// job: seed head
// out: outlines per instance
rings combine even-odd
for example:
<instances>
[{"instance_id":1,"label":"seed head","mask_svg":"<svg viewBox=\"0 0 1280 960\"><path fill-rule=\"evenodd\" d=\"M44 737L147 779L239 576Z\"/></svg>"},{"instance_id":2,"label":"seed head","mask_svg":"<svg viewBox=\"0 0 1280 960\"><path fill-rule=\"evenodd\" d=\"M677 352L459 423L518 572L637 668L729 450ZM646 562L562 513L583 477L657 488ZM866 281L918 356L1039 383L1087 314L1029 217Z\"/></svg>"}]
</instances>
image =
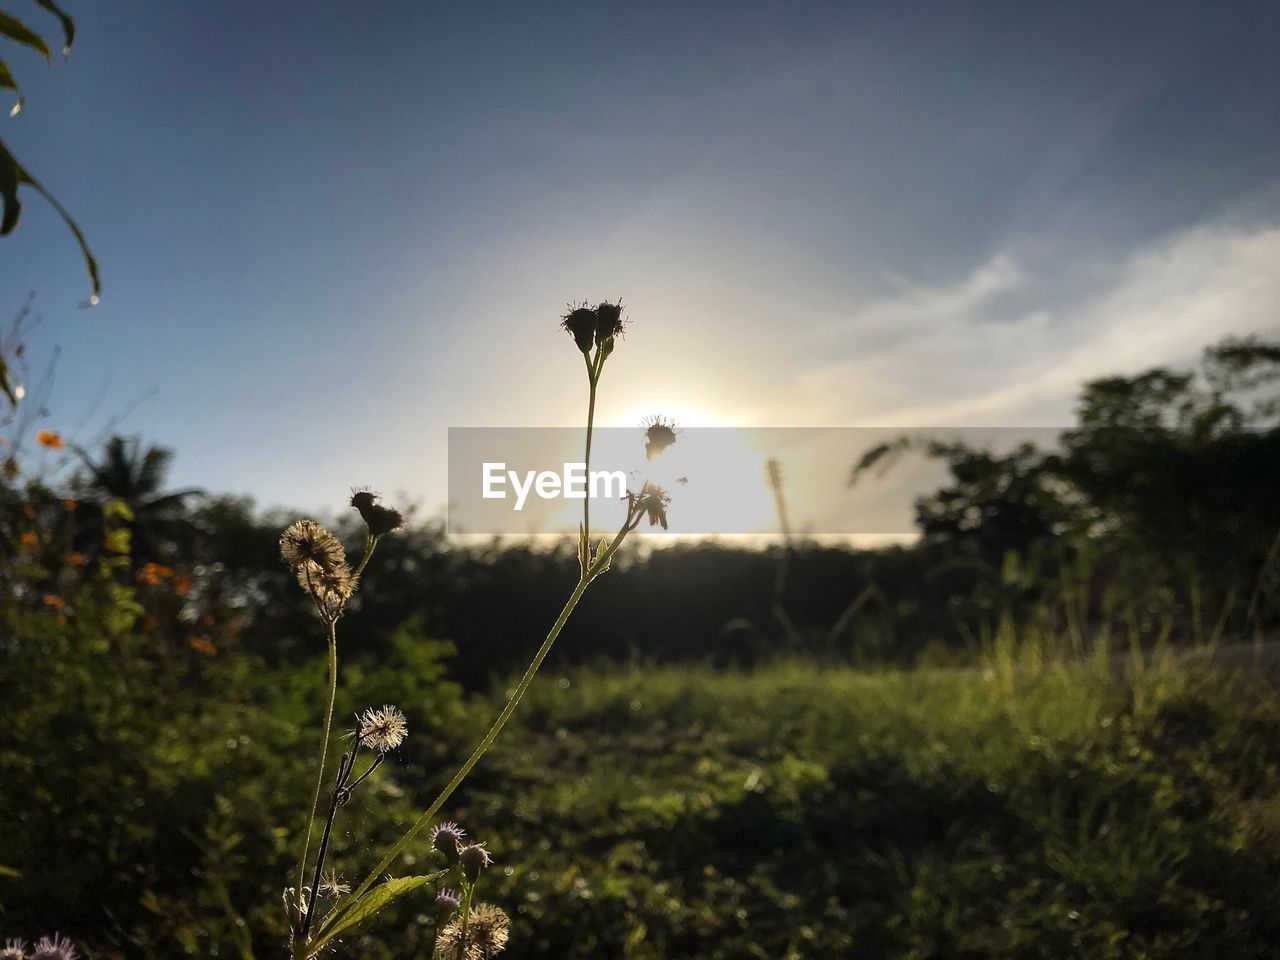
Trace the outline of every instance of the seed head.
<instances>
[{"instance_id":1,"label":"seed head","mask_svg":"<svg viewBox=\"0 0 1280 960\"><path fill-rule=\"evenodd\" d=\"M659 415L655 415L644 421L646 443L645 447L647 458L651 460L656 456L675 443L677 438L676 423L672 420L666 419Z\"/></svg>"},{"instance_id":2,"label":"seed head","mask_svg":"<svg viewBox=\"0 0 1280 960\"><path fill-rule=\"evenodd\" d=\"M622 332L624 323L622 315L623 307L621 303L613 303L605 301L598 304L596 308L596 318L595 341L597 345L603 345L605 341Z\"/></svg>"},{"instance_id":3,"label":"seed head","mask_svg":"<svg viewBox=\"0 0 1280 960\"><path fill-rule=\"evenodd\" d=\"M474 883L477 879L481 871L492 863L492 859L483 842L470 844L461 848L458 852L459 861L462 865L463 873L469 882Z\"/></svg>"},{"instance_id":4,"label":"seed head","mask_svg":"<svg viewBox=\"0 0 1280 960\"><path fill-rule=\"evenodd\" d=\"M639 494L628 493L629 509L649 518L649 526L660 525L664 530L668 529L667 510L671 497L661 486L646 482Z\"/></svg>"},{"instance_id":5,"label":"seed head","mask_svg":"<svg viewBox=\"0 0 1280 960\"><path fill-rule=\"evenodd\" d=\"M312 594L324 612L325 617L336 618L354 592L358 582L344 561L329 569L325 569L313 561L305 561L297 570L298 581L303 588Z\"/></svg>"},{"instance_id":6,"label":"seed head","mask_svg":"<svg viewBox=\"0 0 1280 960\"><path fill-rule=\"evenodd\" d=\"M473 904L468 919L470 936L483 957L488 958L500 953L507 945L510 929L510 919L502 909L486 902Z\"/></svg>"},{"instance_id":7,"label":"seed head","mask_svg":"<svg viewBox=\"0 0 1280 960\"><path fill-rule=\"evenodd\" d=\"M335 570L339 565L345 566L345 552L336 537L325 528L313 520L305 519L294 522L283 533L280 542L281 559L290 567L298 568L309 562L327 571Z\"/></svg>"},{"instance_id":8,"label":"seed head","mask_svg":"<svg viewBox=\"0 0 1280 960\"><path fill-rule=\"evenodd\" d=\"M455 915L450 921L441 928L437 937L436 950L441 960L484 960L479 948L473 941L469 943L464 942L462 921L460 915Z\"/></svg>"},{"instance_id":9,"label":"seed head","mask_svg":"<svg viewBox=\"0 0 1280 960\"><path fill-rule=\"evenodd\" d=\"M7 939L3 948L0 948L0 960L26 960L27 956L25 941L14 939Z\"/></svg>"},{"instance_id":10,"label":"seed head","mask_svg":"<svg viewBox=\"0 0 1280 960\"><path fill-rule=\"evenodd\" d=\"M319 887L319 895L332 899L350 893L351 889L350 885L342 881L335 871L331 871L322 877Z\"/></svg>"},{"instance_id":11,"label":"seed head","mask_svg":"<svg viewBox=\"0 0 1280 960\"><path fill-rule=\"evenodd\" d=\"M36 943L30 960L77 960L78 955L71 941L56 934L52 937L43 937Z\"/></svg>"},{"instance_id":12,"label":"seed head","mask_svg":"<svg viewBox=\"0 0 1280 960\"><path fill-rule=\"evenodd\" d=\"M393 705L385 705L379 709L369 708L359 717L357 731L360 744L384 754L398 747L407 736L407 721L403 713Z\"/></svg>"},{"instance_id":13,"label":"seed head","mask_svg":"<svg viewBox=\"0 0 1280 960\"><path fill-rule=\"evenodd\" d=\"M379 504L380 495L364 488L353 491L350 503L360 513L368 528L371 536L378 537L402 528L404 522L403 516L399 511Z\"/></svg>"},{"instance_id":14,"label":"seed head","mask_svg":"<svg viewBox=\"0 0 1280 960\"><path fill-rule=\"evenodd\" d=\"M576 305L571 303L566 314L561 319L561 327L570 333L580 351L584 353L590 353L595 340L597 328L597 316L595 311L584 304Z\"/></svg>"},{"instance_id":15,"label":"seed head","mask_svg":"<svg viewBox=\"0 0 1280 960\"><path fill-rule=\"evenodd\" d=\"M433 827L431 834L431 841L433 848L444 854L447 860L452 864L458 863L461 843L466 837L465 830L456 823L451 821L447 821Z\"/></svg>"}]
</instances>

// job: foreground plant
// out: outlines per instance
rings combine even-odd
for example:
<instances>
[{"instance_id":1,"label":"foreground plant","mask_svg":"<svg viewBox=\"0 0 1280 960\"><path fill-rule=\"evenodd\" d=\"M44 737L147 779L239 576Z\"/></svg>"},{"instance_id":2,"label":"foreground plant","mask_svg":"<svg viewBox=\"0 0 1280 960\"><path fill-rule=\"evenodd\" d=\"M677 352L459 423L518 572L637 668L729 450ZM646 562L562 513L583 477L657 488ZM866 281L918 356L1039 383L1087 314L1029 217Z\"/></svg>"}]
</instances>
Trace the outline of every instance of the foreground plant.
<instances>
[{"instance_id":1,"label":"foreground plant","mask_svg":"<svg viewBox=\"0 0 1280 960\"><path fill-rule=\"evenodd\" d=\"M394 708L365 712L353 734L355 747L341 758L311 877L306 884L313 824L323 784L337 679L336 626L369 561L379 538L401 526L400 514L379 504L376 496L360 490L350 501L368 525L366 548L358 565L351 570L337 538L312 521L300 521L287 529L281 543L281 556L297 573L299 582L312 598L326 629L329 646L329 697L311 815L308 820L296 887L285 892L294 960L306 960L353 932L390 903L428 884L441 883L436 899L437 939L434 953L436 960L488 960L506 947L510 921L500 908L474 899L479 876L492 860L484 843L464 844L465 832L452 821L436 825L431 832L432 849L446 865L432 874L384 880L398 857L436 818L441 809L489 749L511 717L589 585L607 569L628 536L644 521L667 529L668 493L647 481L636 492L627 492L625 518L616 533L593 544L589 497L584 499L578 542L579 579L547 635L488 731L442 791L353 891L336 882L325 883L323 874L333 822L352 791L380 764L383 750L360 777L351 779L359 746L395 748L403 736L403 716ZM603 302L594 305L572 305L560 321L583 356L589 386L583 463L589 474L597 391L606 365L624 328L622 304ZM673 423L658 419L646 422L646 452L650 459L677 440ZM322 919L316 920L317 899L327 891L335 902Z\"/></svg>"}]
</instances>

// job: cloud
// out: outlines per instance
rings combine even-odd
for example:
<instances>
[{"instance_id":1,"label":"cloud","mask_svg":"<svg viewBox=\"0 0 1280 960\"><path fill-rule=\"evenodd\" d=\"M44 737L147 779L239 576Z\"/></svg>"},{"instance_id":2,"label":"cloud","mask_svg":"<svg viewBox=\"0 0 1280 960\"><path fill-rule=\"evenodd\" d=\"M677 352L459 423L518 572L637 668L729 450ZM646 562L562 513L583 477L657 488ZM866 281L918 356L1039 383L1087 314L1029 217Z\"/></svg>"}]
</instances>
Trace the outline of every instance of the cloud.
<instances>
[{"instance_id":1,"label":"cloud","mask_svg":"<svg viewBox=\"0 0 1280 960\"><path fill-rule=\"evenodd\" d=\"M1082 382L1097 377L1192 361L1206 345L1230 334L1280 330L1280 225L1250 226L1203 226L1187 230L1135 252L1117 264L1056 272L1050 267L1032 274L1008 251L990 259L952 285L915 287L867 305L822 335L822 350L847 359L811 365L799 378L798 397L828 422L894 425L1062 425L1070 422L1073 401Z\"/></svg>"}]
</instances>

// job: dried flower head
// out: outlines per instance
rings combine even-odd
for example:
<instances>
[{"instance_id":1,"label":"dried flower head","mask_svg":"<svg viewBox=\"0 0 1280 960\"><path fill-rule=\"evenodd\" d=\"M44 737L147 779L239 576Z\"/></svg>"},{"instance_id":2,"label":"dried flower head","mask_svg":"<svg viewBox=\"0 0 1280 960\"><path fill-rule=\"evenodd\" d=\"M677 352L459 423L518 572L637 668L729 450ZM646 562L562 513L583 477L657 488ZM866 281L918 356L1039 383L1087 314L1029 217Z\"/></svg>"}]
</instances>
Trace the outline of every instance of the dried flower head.
<instances>
[{"instance_id":1,"label":"dried flower head","mask_svg":"<svg viewBox=\"0 0 1280 960\"><path fill-rule=\"evenodd\" d=\"M56 934L52 937L43 937L36 943L31 956L31 960L77 960L78 955L71 941Z\"/></svg>"},{"instance_id":2,"label":"dried flower head","mask_svg":"<svg viewBox=\"0 0 1280 960\"><path fill-rule=\"evenodd\" d=\"M675 443L677 439L677 431L675 421L656 415L645 420L643 424L645 431L646 443L645 448L647 458L651 460L656 456Z\"/></svg>"},{"instance_id":3,"label":"dried flower head","mask_svg":"<svg viewBox=\"0 0 1280 960\"><path fill-rule=\"evenodd\" d=\"M320 896L335 898L352 892L350 885L342 881L335 871L331 870L322 877L318 891Z\"/></svg>"},{"instance_id":4,"label":"dried flower head","mask_svg":"<svg viewBox=\"0 0 1280 960\"><path fill-rule=\"evenodd\" d=\"M660 486L646 481L639 494L628 493L629 510L648 517L650 526L660 525L664 530L668 530L667 509L671 499L669 494Z\"/></svg>"},{"instance_id":5,"label":"dried flower head","mask_svg":"<svg viewBox=\"0 0 1280 960\"><path fill-rule=\"evenodd\" d=\"M369 708L358 718L357 735L361 745L385 754L399 746L407 736L407 721L404 714L396 707L391 705L385 705L379 709Z\"/></svg>"},{"instance_id":6,"label":"dried flower head","mask_svg":"<svg viewBox=\"0 0 1280 960\"><path fill-rule=\"evenodd\" d=\"M312 563L324 570L329 571L345 565L345 552L336 537L324 527L313 520L305 519L294 522L283 533L280 540L281 559L291 568L298 568L308 563Z\"/></svg>"},{"instance_id":7,"label":"dried flower head","mask_svg":"<svg viewBox=\"0 0 1280 960\"><path fill-rule=\"evenodd\" d=\"M404 522L403 516L399 511L379 504L380 496L364 487L353 491L350 503L360 513L368 528L371 536L378 537L402 528Z\"/></svg>"},{"instance_id":8,"label":"dried flower head","mask_svg":"<svg viewBox=\"0 0 1280 960\"><path fill-rule=\"evenodd\" d=\"M6 939L4 946L0 950L0 960L26 960L27 956L26 945L25 941L14 939Z\"/></svg>"},{"instance_id":9,"label":"dried flower head","mask_svg":"<svg viewBox=\"0 0 1280 960\"><path fill-rule=\"evenodd\" d=\"M461 916L457 914L441 928L437 937L435 950L441 960L484 960L479 948L470 938L464 938Z\"/></svg>"},{"instance_id":10,"label":"dried flower head","mask_svg":"<svg viewBox=\"0 0 1280 960\"><path fill-rule=\"evenodd\" d=\"M509 939L510 927L510 920L506 912L494 905L486 902L480 902L473 905L468 917L469 933L475 945L484 957L493 957L504 949Z\"/></svg>"},{"instance_id":11,"label":"dried flower head","mask_svg":"<svg viewBox=\"0 0 1280 960\"><path fill-rule=\"evenodd\" d=\"M462 892L448 888L441 888L438 892L435 901L435 907L440 916L447 916L460 907L462 902Z\"/></svg>"},{"instance_id":12,"label":"dried flower head","mask_svg":"<svg viewBox=\"0 0 1280 960\"><path fill-rule=\"evenodd\" d=\"M603 345L605 341L621 333L623 329L623 304L605 301L599 303L596 308L596 320L595 341L597 345Z\"/></svg>"},{"instance_id":13,"label":"dried flower head","mask_svg":"<svg viewBox=\"0 0 1280 960\"><path fill-rule=\"evenodd\" d=\"M326 569L312 561L305 561L297 570L298 579L303 588L310 592L327 616L336 618L354 592L358 582L344 561L330 569Z\"/></svg>"},{"instance_id":14,"label":"dried flower head","mask_svg":"<svg viewBox=\"0 0 1280 960\"><path fill-rule=\"evenodd\" d=\"M570 333L581 352L589 353L592 348L596 334L597 326L597 319L596 312L585 304L576 304L570 303L566 314L561 317L561 327Z\"/></svg>"},{"instance_id":15,"label":"dried flower head","mask_svg":"<svg viewBox=\"0 0 1280 960\"><path fill-rule=\"evenodd\" d=\"M451 821L446 821L433 827L431 831L431 841L433 848L444 854L451 864L458 863L460 845L466 836L465 830L456 823Z\"/></svg>"},{"instance_id":16,"label":"dried flower head","mask_svg":"<svg viewBox=\"0 0 1280 960\"><path fill-rule=\"evenodd\" d=\"M461 848L458 852L459 861L462 867L463 873L469 882L474 883L477 879L482 869L488 867L493 861L483 842L470 844Z\"/></svg>"}]
</instances>

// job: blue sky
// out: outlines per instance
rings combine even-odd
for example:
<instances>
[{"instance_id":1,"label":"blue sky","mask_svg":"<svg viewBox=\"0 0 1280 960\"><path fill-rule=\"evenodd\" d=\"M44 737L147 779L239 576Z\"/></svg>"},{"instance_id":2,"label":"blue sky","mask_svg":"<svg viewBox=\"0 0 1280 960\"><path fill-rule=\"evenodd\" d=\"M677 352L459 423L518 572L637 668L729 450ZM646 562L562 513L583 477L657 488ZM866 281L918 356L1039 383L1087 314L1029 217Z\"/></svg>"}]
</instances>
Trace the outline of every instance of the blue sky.
<instances>
[{"instance_id":1,"label":"blue sky","mask_svg":"<svg viewBox=\"0 0 1280 960\"><path fill-rule=\"evenodd\" d=\"M17 233L1 241L0 310L13 311L31 288L44 321L30 345L33 359L63 347L45 424L85 442L118 413L122 430L177 449L174 481L310 508L333 503L354 483L441 504L447 427L574 425L582 415L581 360L554 322L566 299L623 297L633 322L602 390L602 419L617 425L658 409L699 425L1060 425L1081 378L1187 360L1223 333L1280 329L1280 7L1273 3L485 4L67 3L81 30L71 58L52 67L20 52L10 57L28 104L3 130L15 152L78 217L102 263L104 292L98 308L76 309L88 290L72 242L52 213L31 197Z\"/></svg>"}]
</instances>

